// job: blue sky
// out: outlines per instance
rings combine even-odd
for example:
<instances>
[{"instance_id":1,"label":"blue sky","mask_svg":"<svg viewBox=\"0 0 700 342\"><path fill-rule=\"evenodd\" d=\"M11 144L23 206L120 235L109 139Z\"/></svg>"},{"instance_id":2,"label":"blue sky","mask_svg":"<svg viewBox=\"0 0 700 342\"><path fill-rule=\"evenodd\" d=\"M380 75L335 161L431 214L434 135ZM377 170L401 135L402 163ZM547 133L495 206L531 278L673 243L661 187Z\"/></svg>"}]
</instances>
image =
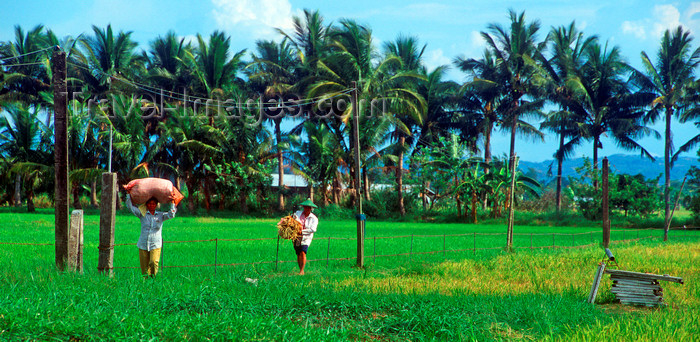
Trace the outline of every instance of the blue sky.
<instances>
[{"instance_id":1,"label":"blue sky","mask_svg":"<svg viewBox=\"0 0 700 342\"><path fill-rule=\"evenodd\" d=\"M342 18L351 18L371 27L376 38L375 45L395 39L400 34L414 36L427 45L424 62L431 68L443 64L449 64L456 56L479 57L484 46L479 34L490 23L508 24L508 8L525 12L528 20L539 20L542 26L540 37L544 37L551 27L569 24L573 19L586 35L598 35L600 39L619 46L630 64L640 68L640 52L645 51L654 59L662 33L666 29L682 25L696 36L700 30L700 2L682 1L628 0L605 1L595 0L544 0L398 1L353 1L235 0L169 1L126 0L48 1L20 0L4 4L0 16L0 41L14 40L14 25L20 25L26 30L42 23L61 36L67 35L90 34L92 24L103 27L111 23L116 30L133 31L133 38L145 48L149 41L172 30L181 36L191 39L198 33L207 36L214 30L222 30L231 35L234 49L252 48L256 39L280 39L274 28L291 30L291 17L300 14L303 9L318 9L329 23ZM551 134L546 141L517 140L516 151L524 160L537 161L550 160L557 146L555 137ZM679 146L700 132L692 123L682 125L674 121L673 126L675 146ZM641 140L642 145L656 155L663 156L663 145L660 139L648 138ZM498 134L495 138L493 149L496 154L508 153L508 136ZM617 153L629 153L617 149L612 142L604 139L600 157ZM576 156L592 156L592 145L587 143L577 150ZM465 75L453 69L449 76L456 81L464 81ZM662 134L663 123L657 123L654 127ZM700 40L696 40L694 47L699 47Z\"/></svg>"}]
</instances>

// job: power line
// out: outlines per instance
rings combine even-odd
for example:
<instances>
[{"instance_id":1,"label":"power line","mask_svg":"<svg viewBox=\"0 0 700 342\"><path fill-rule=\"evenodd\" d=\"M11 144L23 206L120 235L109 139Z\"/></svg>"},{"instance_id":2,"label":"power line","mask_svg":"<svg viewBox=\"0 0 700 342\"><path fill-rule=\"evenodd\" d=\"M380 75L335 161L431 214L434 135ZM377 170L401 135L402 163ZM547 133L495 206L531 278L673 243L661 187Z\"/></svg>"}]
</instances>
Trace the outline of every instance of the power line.
<instances>
[{"instance_id":1,"label":"power line","mask_svg":"<svg viewBox=\"0 0 700 342\"><path fill-rule=\"evenodd\" d=\"M52 46L43 49L27 53L18 55L16 56L8 57L1 59L0 58L0 62L2 62L6 60L19 58L22 57L38 53L48 50L56 48L56 46Z\"/></svg>"},{"instance_id":2,"label":"power line","mask_svg":"<svg viewBox=\"0 0 700 342\"><path fill-rule=\"evenodd\" d=\"M312 104L342 96L351 92L354 89L345 89L344 91L338 92L331 96L325 96L316 98L302 99L298 101L282 103L283 104L274 104L266 106L263 102L263 107L257 106L252 106L236 104L226 105L227 99L223 104L224 108L245 109L253 110L268 109L278 109L294 107L299 107ZM195 100L190 100L190 96L184 97L176 97L157 92L151 89L140 86L130 81L115 77L111 77L113 79L132 86L145 92L179 101L195 104L200 104L199 100L204 100L204 106L217 108L221 105L210 105L206 102L213 101L221 102L221 100L198 98Z\"/></svg>"},{"instance_id":3,"label":"power line","mask_svg":"<svg viewBox=\"0 0 700 342\"><path fill-rule=\"evenodd\" d=\"M19 66L38 65L43 65L46 63L44 62L34 62L30 63L26 63L10 64L4 64L0 65L0 67L12 67Z\"/></svg>"},{"instance_id":4,"label":"power line","mask_svg":"<svg viewBox=\"0 0 700 342\"><path fill-rule=\"evenodd\" d=\"M85 66L68 62L69 65L83 69L90 72L96 71L98 73L108 77L113 80L115 80L131 86L142 91L174 100L194 104L199 104L203 101L206 108L216 108L221 105L209 105L208 102L213 101L221 102L221 100L182 95L179 93L168 91L140 83L124 79L110 75L98 69L91 70ZM300 99L296 101L277 103L266 105L264 102L262 107L258 106L234 104L229 106L225 104L228 100L224 101L224 108L257 110L264 109L278 109L294 107L300 107L328 100L348 94L355 89L349 88L338 92L330 96L325 95L311 98ZM169 95L172 94L179 96Z\"/></svg>"}]
</instances>

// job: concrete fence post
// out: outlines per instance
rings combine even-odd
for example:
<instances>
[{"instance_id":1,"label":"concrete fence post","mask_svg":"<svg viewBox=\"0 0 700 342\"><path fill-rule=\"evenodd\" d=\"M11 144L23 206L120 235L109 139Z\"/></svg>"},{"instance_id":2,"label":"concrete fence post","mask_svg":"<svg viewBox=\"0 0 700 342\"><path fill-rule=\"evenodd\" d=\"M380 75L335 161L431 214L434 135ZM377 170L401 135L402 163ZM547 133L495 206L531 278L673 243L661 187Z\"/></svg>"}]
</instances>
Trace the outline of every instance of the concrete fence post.
<instances>
[{"instance_id":1,"label":"concrete fence post","mask_svg":"<svg viewBox=\"0 0 700 342\"><path fill-rule=\"evenodd\" d=\"M68 236L68 252L67 263L69 271L74 271L78 273L83 273L83 210L73 210L71 214L70 223L70 228Z\"/></svg>"}]
</instances>

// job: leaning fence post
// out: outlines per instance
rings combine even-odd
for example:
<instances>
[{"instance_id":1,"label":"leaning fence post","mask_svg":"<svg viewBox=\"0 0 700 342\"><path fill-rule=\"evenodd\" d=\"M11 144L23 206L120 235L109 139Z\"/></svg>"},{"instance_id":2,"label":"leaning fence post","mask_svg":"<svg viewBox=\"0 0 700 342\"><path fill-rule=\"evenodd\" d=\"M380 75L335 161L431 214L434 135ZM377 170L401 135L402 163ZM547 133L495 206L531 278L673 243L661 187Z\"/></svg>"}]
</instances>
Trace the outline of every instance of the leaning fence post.
<instances>
[{"instance_id":1,"label":"leaning fence post","mask_svg":"<svg viewBox=\"0 0 700 342\"><path fill-rule=\"evenodd\" d=\"M415 235L411 234L411 240L410 244L409 257L410 258L412 257L412 253L413 241L414 236Z\"/></svg>"}]
</instances>

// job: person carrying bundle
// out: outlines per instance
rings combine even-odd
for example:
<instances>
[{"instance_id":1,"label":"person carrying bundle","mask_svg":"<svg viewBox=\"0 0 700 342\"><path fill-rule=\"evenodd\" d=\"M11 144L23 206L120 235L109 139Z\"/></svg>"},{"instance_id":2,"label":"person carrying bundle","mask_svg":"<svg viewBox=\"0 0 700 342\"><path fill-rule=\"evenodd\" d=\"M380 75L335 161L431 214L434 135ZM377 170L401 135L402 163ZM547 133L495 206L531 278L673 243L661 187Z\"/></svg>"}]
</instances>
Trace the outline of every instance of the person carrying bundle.
<instances>
[{"instance_id":1,"label":"person carrying bundle","mask_svg":"<svg viewBox=\"0 0 700 342\"><path fill-rule=\"evenodd\" d=\"M144 212L137 206L132 203L131 195L127 193L126 205L134 215L140 218L141 222L141 233L137 245L139 249L139 256L141 271L144 277L154 277L158 271L158 267L162 245L162 227L163 221L173 218L177 210L175 200L171 200L171 209L165 212L155 211L159 202L154 196L145 202L146 211Z\"/></svg>"},{"instance_id":2,"label":"person carrying bundle","mask_svg":"<svg viewBox=\"0 0 700 342\"><path fill-rule=\"evenodd\" d=\"M294 213L294 218L301 224L300 228L301 230L297 238L293 240L293 244L297 257L299 269L299 274L303 276L307 257L308 248L313 238L314 233L317 231L318 219L312 212L313 209L318 207L309 199L308 199L300 204L303 209Z\"/></svg>"}]
</instances>

